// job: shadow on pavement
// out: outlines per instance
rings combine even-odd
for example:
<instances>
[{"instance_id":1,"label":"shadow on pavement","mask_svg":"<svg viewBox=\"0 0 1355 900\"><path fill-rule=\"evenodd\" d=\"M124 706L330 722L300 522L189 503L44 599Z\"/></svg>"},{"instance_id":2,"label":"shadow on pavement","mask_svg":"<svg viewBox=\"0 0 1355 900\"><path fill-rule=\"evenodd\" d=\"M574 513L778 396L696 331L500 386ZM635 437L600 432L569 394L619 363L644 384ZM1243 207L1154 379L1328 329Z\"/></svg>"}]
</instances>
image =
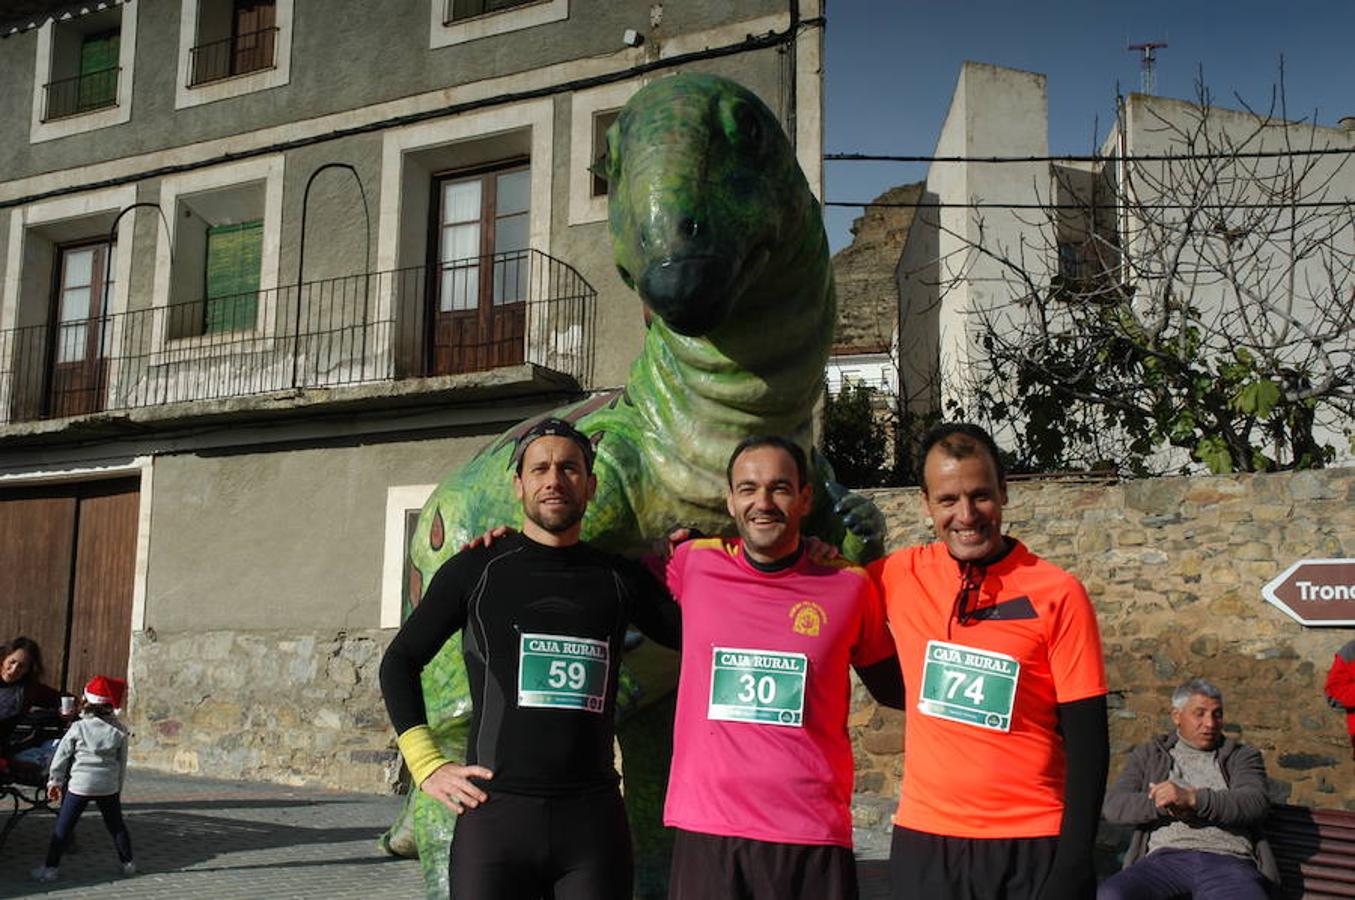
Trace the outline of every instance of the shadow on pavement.
<instances>
[{"instance_id":1,"label":"shadow on pavement","mask_svg":"<svg viewBox=\"0 0 1355 900\"><path fill-rule=\"evenodd\" d=\"M123 808L125 812L132 813L160 810L183 809L201 811L209 810L256 809L300 809L352 802L342 797L331 799L245 799L239 800L231 799L206 800L189 798L167 800L149 799L124 801Z\"/></svg>"},{"instance_id":2,"label":"shadow on pavement","mask_svg":"<svg viewBox=\"0 0 1355 900\"><path fill-rule=\"evenodd\" d=\"M381 827L314 827L228 816L168 811L155 801L128 804L126 810L140 877L191 869L198 872L315 866L325 866L397 862L396 858L382 855L376 843ZM29 881L29 870L41 862L54 820L49 816L28 816L0 851L0 897L23 896L120 880L112 844L96 812L81 819L78 844L62 861L60 881L49 886ZM201 809L282 808L300 813L308 804L224 800L173 804ZM305 859L293 859L303 848L344 844L371 849L365 856L323 854ZM209 867L200 865L228 855L240 864Z\"/></svg>"}]
</instances>

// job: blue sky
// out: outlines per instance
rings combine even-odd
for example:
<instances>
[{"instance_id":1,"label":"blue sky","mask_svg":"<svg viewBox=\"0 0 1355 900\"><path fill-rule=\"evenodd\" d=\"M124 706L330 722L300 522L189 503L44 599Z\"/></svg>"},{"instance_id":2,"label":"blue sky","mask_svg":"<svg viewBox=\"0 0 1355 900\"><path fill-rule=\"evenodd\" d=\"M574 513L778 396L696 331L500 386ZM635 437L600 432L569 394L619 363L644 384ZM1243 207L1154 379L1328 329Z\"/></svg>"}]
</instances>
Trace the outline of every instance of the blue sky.
<instances>
[{"instance_id":1,"label":"blue sky","mask_svg":"<svg viewBox=\"0 0 1355 900\"><path fill-rule=\"evenodd\" d=\"M1166 41L1170 46L1158 52L1155 94L1193 100L1200 68L1218 106L1236 106L1235 93L1254 107L1268 107L1283 56L1290 118L1313 118L1325 126L1355 112L1355 4L1336 0L1326 2L1235 0L1226 2L1139 0L1111 4L1097 0L827 0L824 152L931 154L962 62L972 60L1047 74L1051 153L1087 153L1093 148L1093 127L1099 118L1098 139L1107 132L1117 85L1126 93L1139 90L1139 56L1124 49L1129 42ZM825 200L867 202L889 187L924 177L925 165L848 162L825 162ZM850 241L849 228L860 209L828 208L827 227L834 252Z\"/></svg>"}]
</instances>

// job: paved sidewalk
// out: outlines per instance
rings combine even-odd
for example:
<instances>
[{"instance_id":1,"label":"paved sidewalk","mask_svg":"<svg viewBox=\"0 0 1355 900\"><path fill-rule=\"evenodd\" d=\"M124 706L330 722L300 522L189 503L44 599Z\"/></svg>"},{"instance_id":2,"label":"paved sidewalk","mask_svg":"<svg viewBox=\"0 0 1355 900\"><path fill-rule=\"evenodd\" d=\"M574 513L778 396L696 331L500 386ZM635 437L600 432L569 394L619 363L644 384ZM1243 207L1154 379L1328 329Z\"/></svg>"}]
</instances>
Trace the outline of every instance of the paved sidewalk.
<instances>
[{"instance_id":1,"label":"paved sidewalk","mask_svg":"<svg viewBox=\"0 0 1355 900\"><path fill-rule=\"evenodd\" d=\"M0 850L0 897L133 898L140 900L253 900L257 898L423 898L422 882L417 862L384 855L375 841L393 819L402 798L160 774L131 769L122 798L140 873L130 878L120 875L111 841L93 804L87 809L78 827L76 845L63 859L58 882L43 885L30 880L29 871L42 862L55 816L39 811L25 817ZM882 900L888 896L885 862L879 858L860 862L862 900ZM879 857L881 847L868 847L865 855Z\"/></svg>"},{"instance_id":2,"label":"paved sidewalk","mask_svg":"<svg viewBox=\"0 0 1355 900\"><path fill-rule=\"evenodd\" d=\"M27 815L0 850L0 898L28 896L213 900L223 898L420 898L422 885L417 863L384 855L375 842L400 806L401 798L166 775L132 769L122 799L140 874L129 878L120 875L112 843L93 804L86 811L77 829L76 847L63 858L57 883L32 883L28 872L43 859L55 816L39 811Z\"/></svg>"}]
</instances>

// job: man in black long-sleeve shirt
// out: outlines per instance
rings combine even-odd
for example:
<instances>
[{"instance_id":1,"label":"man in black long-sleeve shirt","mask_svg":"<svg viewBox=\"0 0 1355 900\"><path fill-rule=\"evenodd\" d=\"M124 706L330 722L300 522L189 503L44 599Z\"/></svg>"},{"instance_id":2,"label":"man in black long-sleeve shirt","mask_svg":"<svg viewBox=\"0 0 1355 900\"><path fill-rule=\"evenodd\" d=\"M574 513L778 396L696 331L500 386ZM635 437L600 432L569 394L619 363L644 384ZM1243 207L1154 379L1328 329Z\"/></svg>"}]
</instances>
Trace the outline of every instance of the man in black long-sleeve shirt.
<instances>
[{"instance_id":1,"label":"man in black long-sleeve shirt","mask_svg":"<svg viewBox=\"0 0 1355 900\"><path fill-rule=\"evenodd\" d=\"M437 572L425 596L389 647L381 665L381 688L407 764L420 789L458 813L449 872L452 898L629 898L632 874L629 832L613 760L614 711L621 647L628 621L665 646L677 646L678 609L663 587L641 566L591 547L579 539L582 516L596 487L590 442L565 422L549 418L533 427L519 442L515 486L524 510L523 532L456 555ZM420 684L421 670L456 631L461 630L473 705L465 765L444 759L430 736Z\"/></svg>"}]
</instances>

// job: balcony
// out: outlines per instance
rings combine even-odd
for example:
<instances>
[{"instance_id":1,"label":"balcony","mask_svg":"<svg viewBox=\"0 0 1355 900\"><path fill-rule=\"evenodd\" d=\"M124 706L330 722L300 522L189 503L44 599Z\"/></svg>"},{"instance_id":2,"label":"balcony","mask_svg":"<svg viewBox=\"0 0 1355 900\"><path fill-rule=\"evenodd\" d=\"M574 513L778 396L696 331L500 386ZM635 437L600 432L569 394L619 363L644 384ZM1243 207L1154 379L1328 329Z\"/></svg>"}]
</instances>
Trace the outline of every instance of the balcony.
<instances>
[{"instance_id":1,"label":"balcony","mask_svg":"<svg viewBox=\"0 0 1355 900\"><path fill-rule=\"evenodd\" d=\"M45 96L42 121L49 122L117 105L118 83L121 70L118 66L77 76L56 80L45 85Z\"/></svg>"},{"instance_id":2,"label":"balcony","mask_svg":"<svg viewBox=\"0 0 1355 900\"><path fill-rule=\"evenodd\" d=\"M537 251L529 250L431 267L419 267L315 281L260 292L87 319L0 331L0 421L27 422L198 401L215 401L288 391L400 382L417 392L418 381L527 364L565 375L577 386L592 380L597 292L569 265ZM482 270L495 286L495 302L460 310L439 310L434 287ZM456 378L437 381L455 386Z\"/></svg>"},{"instance_id":3,"label":"balcony","mask_svg":"<svg viewBox=\"0 0 1355 900\"><path fill-rule=\"evenodd\" d=\"M195 46L190 50L189 87L194 87L274 67L278 28L270 27Z\"/></svg>"}]
</instances>

